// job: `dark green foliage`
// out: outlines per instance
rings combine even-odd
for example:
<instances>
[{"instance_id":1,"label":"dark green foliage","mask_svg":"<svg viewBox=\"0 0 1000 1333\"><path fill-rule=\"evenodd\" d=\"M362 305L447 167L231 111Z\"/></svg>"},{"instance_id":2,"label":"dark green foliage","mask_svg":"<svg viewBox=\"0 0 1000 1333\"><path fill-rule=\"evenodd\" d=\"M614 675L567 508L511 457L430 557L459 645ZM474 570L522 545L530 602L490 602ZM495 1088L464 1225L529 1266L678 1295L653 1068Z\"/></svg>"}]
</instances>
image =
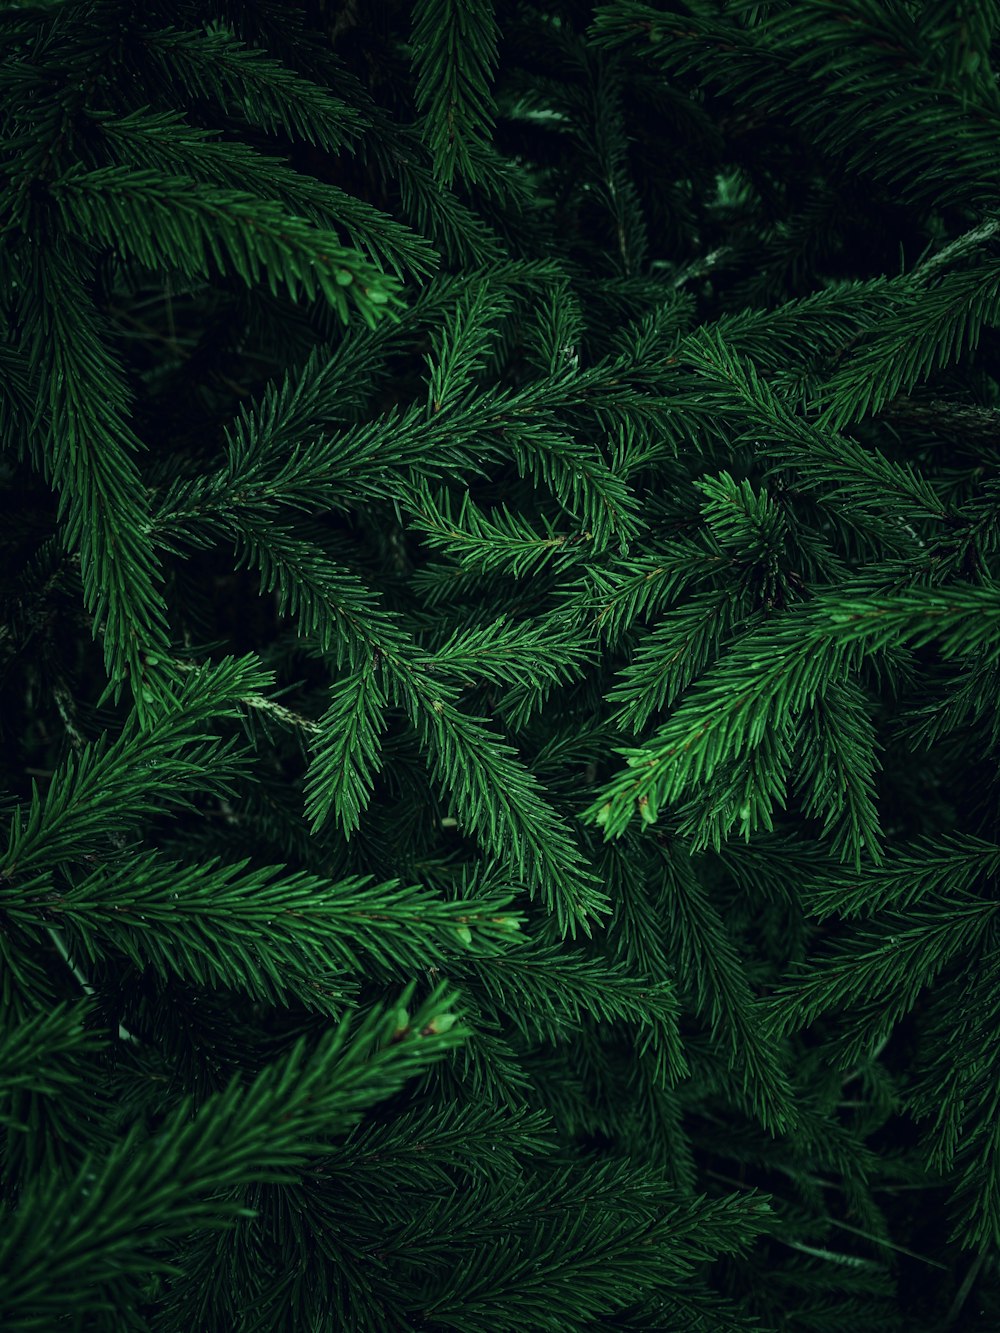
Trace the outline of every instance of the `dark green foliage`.
<instances>
[{"instance_id":1,"label":"dark green foliage","mask_svg":"<svg viewBox=\"0 0 1000 1333\"><path fill-rule=\"evenodd\" d=\"M665 0L659 4L174 0L72 0L0 9L0 676L0 805L0 1329L158 1333L666 1330L670 1333L939 1333L1000 1327L1000 464L1000 96L1000 7L992 0Z\"/></svg>"}]
</instances>

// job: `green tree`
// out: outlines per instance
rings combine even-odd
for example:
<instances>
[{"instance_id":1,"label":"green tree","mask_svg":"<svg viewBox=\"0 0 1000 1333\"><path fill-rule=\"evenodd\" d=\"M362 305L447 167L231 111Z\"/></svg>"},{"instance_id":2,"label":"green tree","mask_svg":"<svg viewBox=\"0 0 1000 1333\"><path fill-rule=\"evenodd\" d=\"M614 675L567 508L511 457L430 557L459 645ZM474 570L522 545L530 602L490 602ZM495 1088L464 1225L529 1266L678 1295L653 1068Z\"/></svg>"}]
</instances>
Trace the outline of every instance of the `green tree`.
<instances>
[{"instance_id":1,"label":"green tree","mask_svg":"<svg viewBox=\"0 0 1000 1333\"><path fill-rule=\"evenodd\" d=\"M0 1328L187 1333L666 1330L670 1333L939 1333L1000 1325L1000 723L1000 340L1000 113L996 0L708 0L584 3L66 0L0 9L0 506L0 805Z\"/></svg>"}]
</instances>

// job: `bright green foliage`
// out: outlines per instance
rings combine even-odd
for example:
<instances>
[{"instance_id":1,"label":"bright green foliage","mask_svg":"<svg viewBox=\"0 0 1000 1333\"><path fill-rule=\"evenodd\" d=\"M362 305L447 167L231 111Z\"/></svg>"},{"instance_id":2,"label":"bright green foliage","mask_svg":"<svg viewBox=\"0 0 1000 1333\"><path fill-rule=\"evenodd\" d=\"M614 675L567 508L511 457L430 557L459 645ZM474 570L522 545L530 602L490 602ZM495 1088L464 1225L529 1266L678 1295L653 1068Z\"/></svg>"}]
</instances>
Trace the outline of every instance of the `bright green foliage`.
<instances>
[{"instance_id":1,"label":"bright green foliage","mask_svg":"<svg viewBox=\"0 0 1000 1333\"><path fill-rule=\"evenodd\" d=\"M654 5L421 0L413 4L63 0L0 8L0 998L0 1329L113 1333L592 1333L608 1327L671 1333L992 1333L1000 1324L1000 710L1000 96L1000 6L991 0L668 0Z\"/></svg>"}]
</instances>

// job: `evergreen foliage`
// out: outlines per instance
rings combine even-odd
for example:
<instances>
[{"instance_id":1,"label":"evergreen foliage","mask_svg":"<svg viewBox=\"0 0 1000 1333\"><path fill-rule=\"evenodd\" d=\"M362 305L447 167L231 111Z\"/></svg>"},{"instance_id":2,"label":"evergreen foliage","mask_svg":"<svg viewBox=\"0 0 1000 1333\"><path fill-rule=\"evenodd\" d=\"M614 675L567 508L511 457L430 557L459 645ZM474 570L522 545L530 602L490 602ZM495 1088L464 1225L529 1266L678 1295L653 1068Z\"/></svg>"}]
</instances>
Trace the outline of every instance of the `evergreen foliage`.
<instances>
[{"instance_id":1,"label":"evergreen foliage","mask_svg":"<svg viewBox=\"0 0 1000 1333\"><path fill-rule=\"evenodd\" d=\"M937 1333L1000 1328L1000 338L1000 6L996 0L528 1L8 1L0 11L0 444L0 785L0 1329L160 1333L667 1330L671 1333Z\"/></svg>"}]
</instances>

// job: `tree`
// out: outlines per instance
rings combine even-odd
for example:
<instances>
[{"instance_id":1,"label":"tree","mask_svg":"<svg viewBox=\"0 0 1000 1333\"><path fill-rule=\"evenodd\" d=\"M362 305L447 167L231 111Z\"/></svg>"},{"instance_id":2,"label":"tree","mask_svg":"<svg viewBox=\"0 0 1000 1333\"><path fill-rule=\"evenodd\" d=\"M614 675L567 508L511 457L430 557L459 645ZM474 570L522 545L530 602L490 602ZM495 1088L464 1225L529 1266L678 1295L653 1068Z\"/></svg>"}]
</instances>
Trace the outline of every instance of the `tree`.
<instances>
[{"instance_id":1,"label":"tree","mask_svg":"<svg viewBox=\"0 0 1000 1333\"><path fill-rule=\"evenodd\" d=\"M1000 934L996 693L1000 672L998 101L993 0L509 5L467 0L399 4L65 0L0 12L3 139L0 379L4 848L0 853L0 1324L6 1330L677 1330L994 1329L1000 1319Z\"/></svg>"}]
</instances>

